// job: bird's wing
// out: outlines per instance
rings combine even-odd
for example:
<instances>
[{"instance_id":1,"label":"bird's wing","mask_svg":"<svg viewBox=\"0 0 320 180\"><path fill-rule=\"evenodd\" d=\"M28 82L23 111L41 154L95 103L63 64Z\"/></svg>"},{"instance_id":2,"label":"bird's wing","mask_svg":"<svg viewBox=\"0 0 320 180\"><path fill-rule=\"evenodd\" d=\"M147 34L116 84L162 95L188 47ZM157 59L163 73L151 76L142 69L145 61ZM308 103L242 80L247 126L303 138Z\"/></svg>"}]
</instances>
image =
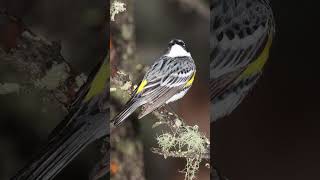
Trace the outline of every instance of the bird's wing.
<instances>
[{"instance_id":1,"label":"bird's wing","mask_svg":"<svg viewBox=\"0 0 320 180\"><path fill-rule=\"evenodd\" d=\"M211 7L210 32L211 33L210 40L210 60L211 78L215 78L240 68L244 68L255 60L261 53L265 46L269 36L273 36L274 30L274 25L272 12L268 3L264 0L244 0L240 1L234 0L225 0L218 3L212 3Z\"/></svg>"},{"instance_id":2,"label":"bird's wing","mask_svg":"<svg viewBox=\"0 0 320 180\"><path fill-rule=\"evenodd\" d=\"M78 123L73 125L67 130L63 131L60 133L43 147L37 156L14 176L10 180L17 180L52 179L75 157L88 145L94 141L104 136L105 134L110 133L109 130L108 123L105 123L110 113L98 113L94 115L86 115L78 118Z\"/></svg>"},{"instance_id":3,"label":"bird's wing","mask_svg":"<svg viewBox=\"0 0 320 180\"><path fill-rule=\"evenodd\" d=\"M210 92L210 96L212 102L214 99L214 98L218 97L223 94L239 76L243 71L241 68L240 70L228 73L223 76L214 79L210 79L210 85L209 83Z\"/></svg>"},{"instance_id":4,"label":"bird's wing","mask_svg":"<svg viewBox=\"0 0 320 180\"><path fill-rule=\"evenodd\" d=\"M163 104L174 95L181 91L185 86L191 86L195 72L195 66L193 62L194 61L190 61L189 57L184 57L172 58L164 56L159 61L154 64L146 74L141 84L138 88L136 95L136 98L140 98L141 100L145 102L144 108L141 113L140 117L141 117L149 113Z\"/></svg>"},{"instance_id":5,"label":"bird's wing","mask_svg":"<svg viewBox=\"0 0 320 180\"><path fill-rule=\"evenodd\" d=\"M274 25L272 12L268 3L263 0L259 0L255 1L251 0L235 1L237 0L225 0L218 3L211 3L211 22L210 31L211 35L210 44L210 81L211 101L226 91L227 91L234 82L244 80L254 74L260 73L267 59L274 32Z\"/></svg>"},{"instance_id":6,"label":"bird's wing","mask_svg":"<svg viewBox=\"0 0 320 180\"><path fill-rule=\"evenodd\" d=\"M39 179L51 179L57 175L62 169L88 145L94 141L104 136L109 133L109 123L106 122L109 118L109 111L99 110L99 103L106 98L105 89L107 87L108 79L108 69L107 62L103 62L96 67L89 76L86 83L81 87L77 94L76 98L71 106L69 113L66 117L54 130L49 137L49 140L37 156L13 177L12 180L16 180L24 179L28 180Z\"/></svg>"}]
</instances>

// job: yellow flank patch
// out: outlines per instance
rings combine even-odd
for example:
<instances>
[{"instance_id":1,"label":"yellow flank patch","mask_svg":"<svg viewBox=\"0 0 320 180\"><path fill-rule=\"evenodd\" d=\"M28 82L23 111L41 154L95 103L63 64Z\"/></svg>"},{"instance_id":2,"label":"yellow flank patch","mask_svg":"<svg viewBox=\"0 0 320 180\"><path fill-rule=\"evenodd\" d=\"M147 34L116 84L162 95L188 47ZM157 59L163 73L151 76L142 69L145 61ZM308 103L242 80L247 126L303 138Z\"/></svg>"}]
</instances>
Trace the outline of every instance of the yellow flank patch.
<instances>
[{"instance_id":1,"label":"yellow flank patch","mask_svg":"<svg viewBox=\"0 0 320 180\"><path fill-rule=\"evenodd\" d=\"M95 76L90 86L90 88L84 99L84 102L86 102L90 100L95 96L102 93L105 90L106 84L109 78L109 68L108 64L109 64L106 59L105 59L96 75Z\"/></svg>"},{"instance_id":2,"label":"yellow flank patch","mask_svg":"<svg viewBox=\"0 0 320 180\"><path fill-rule=\"evenodd\" d=\"M147 83L147 80L143 80L140 84L136 93L139 93L143 90Z\"/></svg>"},{"instance_id":3,"label":"yellow flank patch","mask_svg":"<svg viewBox=\"0 0 320 180\"><path fill-rule=\"evenodd\" d=\"M192 76L184 86L185 87L191 86L192 85L195 78L195 73L196 75L195 71Z\"/></svg>"},{"instance_id":4,"label":"yellow flank patch","mask_svg":"<svg viewBox=\"0 0 320 180\"><path fill-rule=\"evenodd\" d=\"M261 71L265 64L269 56L269 52L272 42L272 35L270 35L267 42L265 47L262 52L258 57L256 60L255 60L250 64L248 66L244 71L239 77L239 79L243 79Z\"/></svg>"}]
</instances>

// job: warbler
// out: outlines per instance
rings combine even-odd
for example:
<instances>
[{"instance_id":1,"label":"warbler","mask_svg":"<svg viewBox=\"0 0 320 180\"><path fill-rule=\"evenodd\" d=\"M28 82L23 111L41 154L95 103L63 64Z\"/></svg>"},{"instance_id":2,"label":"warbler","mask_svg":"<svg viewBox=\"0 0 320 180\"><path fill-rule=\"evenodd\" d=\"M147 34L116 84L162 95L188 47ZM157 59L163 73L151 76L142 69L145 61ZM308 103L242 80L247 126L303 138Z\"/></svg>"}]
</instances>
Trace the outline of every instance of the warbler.
<instances>
[{"instance_id":1,"label":"warbler","mask_svg":"<svg viewBox=\"0 0 320 180\"><path fill-rule=\"evenodd\" d=\"M269 53L275 32L275 24L272 10L268 0L211 0L210 38L210 88L211 108L212 116L211 121L214 121L231 113L242 101L255 84L261 75L265 64L269 56Z\"/></svg>"},{"instance_id":2,"label":"warbler","mask_svg":"<svg viewBox=\"0 0 320 180\"><path fill-rule=\"evenodd\" d=\"M109 97L109 72L108 59L107 56L103 62L99 63L89 76L85 84L79 90L74 101L69 109L69 113L66 117L54 130L50 137L48 142L31 162L22 169L13 177L10 179L19 180L45 180L54 178L62 169L88 145L92 142L107 135L109 132L109 116L108 105L107 105Z\"/></svg>"},{"instance_id":3,"label":"warbler","mask_svg":"<svg viewBox=\"0 0 320 180\"><path fill-rule=\"evenodd\" d=\"M161 106L168 103L173 102L183 97L187 92L190 88L195 78L196 71L196 67L193 59L191 55L188 51L185 43L181 40L177 39L174 39L169 42L168 47L166 53L156 60L149 70L146 73L143 79L135 90L130 100L126 104L123 109L119 114L115 116L111 122L113 122L115 126L119 126L123 121L139 107L142 107L142 111L138 117L139 119L143 117L156 109Z\"/></svg>"}]
</instances>

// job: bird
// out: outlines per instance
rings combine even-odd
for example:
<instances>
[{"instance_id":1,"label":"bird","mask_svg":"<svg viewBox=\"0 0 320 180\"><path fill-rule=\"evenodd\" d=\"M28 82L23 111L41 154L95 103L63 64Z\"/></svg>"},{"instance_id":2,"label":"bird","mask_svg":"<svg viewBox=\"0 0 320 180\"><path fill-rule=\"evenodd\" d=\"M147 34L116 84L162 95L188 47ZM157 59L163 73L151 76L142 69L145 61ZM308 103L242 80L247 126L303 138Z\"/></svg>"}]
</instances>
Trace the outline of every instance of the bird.
<instances>
[{"instance_id":1,"label":"bird","mask_svg":"<svg viewBox=\"0 0 320 180\"><path fill-rule=\"evenodd\" d=\"M41 151L36 154L33 159L12 177L11 180L45 180L52 179L67 165L87 146L94 141L108 135L109 131L109 111L108 107L109 93L109 75L108 56L96 66L88 77L86 82L82 86L77 93L74 100L70 105L69 112L62 122L55 128L49 137L47 142L41 150Z\"/></svg>"},{"instance_id":2,"label":"bird","mask_svg":"<svg viewBox=\"0 0 320 180\"><path fill-rule=\"evenodd\" d=\"M120 126L137 108L141 107L142 109L138 117L140 119L161 106L175 101L183 97L191 87L194 81L196 73L196 66L192 57L183 40L177 39L172 39L169 43L166 52L159 58L158 58L145 74L142 80L134 91L131 98L124 106L123 110L111 120L116 128Z\"/></svg>"},{"instance_id":3,"label":"bird","mask_svg":"<svg viewBox=\"0 0 320 180\"><path fill-rule=\"evenodd\" d=\"M265 64L269 57L270 50L275 34L275 24L274 17L269 0L211 0L210 9L210 83L211 121L212 122L227 116L235 109L236 109L243 100L252 89L257 82L263 71Z\"/></svg>"}]
</instances>

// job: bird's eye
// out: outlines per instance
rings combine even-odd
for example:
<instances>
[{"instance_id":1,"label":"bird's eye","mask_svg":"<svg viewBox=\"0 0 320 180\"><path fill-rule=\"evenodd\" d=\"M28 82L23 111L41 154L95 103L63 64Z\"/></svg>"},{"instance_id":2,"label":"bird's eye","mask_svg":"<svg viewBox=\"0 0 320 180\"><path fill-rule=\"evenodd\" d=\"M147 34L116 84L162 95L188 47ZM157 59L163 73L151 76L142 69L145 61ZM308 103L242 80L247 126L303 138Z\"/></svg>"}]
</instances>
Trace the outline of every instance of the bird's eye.
<instances>
[{"instance_id":1,"label":"bird's eye","mask_svg":"<svg viewBox=\"0 0 320 180\"><path fill-rule=\"evenodd\" d=\"M179 41L178 44L184 47L185 47L185 43L183 41Z\"/></svg>"}]
</instances>

